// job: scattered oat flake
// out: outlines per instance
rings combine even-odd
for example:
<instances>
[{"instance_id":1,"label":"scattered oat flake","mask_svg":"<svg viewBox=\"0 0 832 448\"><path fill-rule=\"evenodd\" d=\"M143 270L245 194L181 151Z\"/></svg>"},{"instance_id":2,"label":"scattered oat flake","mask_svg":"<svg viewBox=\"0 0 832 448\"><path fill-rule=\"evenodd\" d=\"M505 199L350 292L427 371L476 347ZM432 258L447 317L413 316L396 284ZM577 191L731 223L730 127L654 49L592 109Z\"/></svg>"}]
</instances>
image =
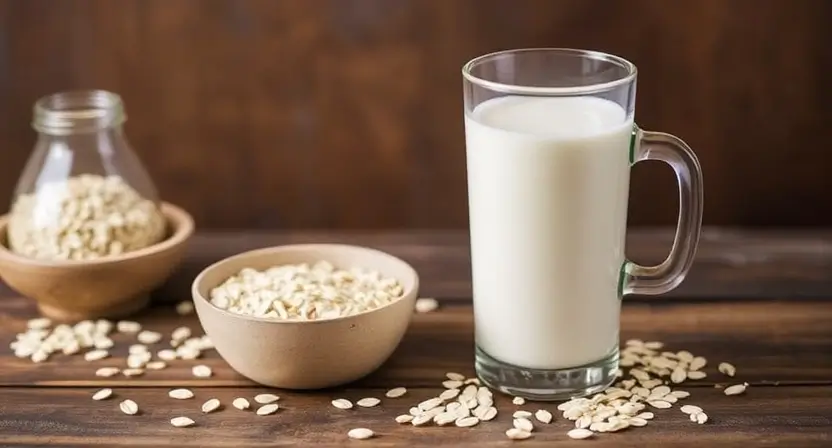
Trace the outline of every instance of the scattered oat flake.
<instances>
[{"instance_id":1,"label":"scattered oat flake","mask_svg":"<svg viewBox=\"0 0 832 448\"><path fill-rule=\"evenodd\" d=\"M254 397L254 401L260 404L270 404L279 400L281 398L276 395L268 393L262 393L264 394L259 394Z\"/></svg>"},{"instance_id":2,"label":"scattered oat flake","mask_svg":"<svg viewBox=\"0 0 832 448\"><path fill-rule=\"evenodd\" d=\"M593 436L593 432L587 429L580 428L576 428L571 430L567 432L568 437L575 439L585 439Z\"/></svg>"},{"instance_id":3,"label":"scattered oat flake","mask_svg":"<svg viewBox=\"0 0 832 448\"><path fill-rule=\"evenodd\" d=\"M196 377L203 378L207 378L212 376L212 369L205 365L197 365L192 368L192 374Z\"/></svg>"},{"instance_id":4,"label":"scattered oat flake","mask_svg":"<svg viewBox=\"0 0 832 448\"><path fill-rule=\"evenodd\" d=\"M177 427L187 427L191 426L195 424L194 420L184 416L178 416L180 417L175 417L170 420L172 426Z\"/></svg>"},{"instance_id":5,"label":"scattered oat flake","mask_svg":"<svg viewBox=\"0 0 832 448\"><path fill-rule=\"evenodd\" d=\"M514 440L524 440L529 438L533 435L529 432L520 429L514 428L510 428L505 433L508 438Z\"/></svg>"},{"instance_id":6,"label":"scattered oat flake","mask_svg":"<svg viewBox=\"0 0 832 448\"><path fill-rule=\"evenodd\" d=\"M426 414L415 415L411 422L412 426L420 426L425 424L429 422L433 419L434 416L426 413Z\"/></svg>"},{"instance_id":7,"label":"scattered oat flake","mask_svg":"<svg viewBox=\"0 0 832 448\"><path fill-rule=\"evenodd\" d=\"M700 412L700 413L695 414L696 422L699 424L703 424L707 422L708 421L708 417L704 412Z\"/></svg>"},{"instance_id":8,"label":"scattered oat flake","mask_svg":"<svg viewBox=\"0 0 832 448\"><path fill-rule=\"evenodd\" d=\"M689 397L690 393L686 391L680 390L676 390L671 392L671 396L672 395L679 399L683 399Z\"/></svg>"},{"instance_id":9,"label":"scattered oat flake","mask_svg":"<svg viewBox=\"0 0 832 448\"><path fill-rule=\"evenodd\" d=\"M650 395L650 391L647 389L643 387L635 387L632 389L632 393L641 397L646 398Z\"/></svg>"},{"instance_id":10,"label":"scattered oat flake","mask_svg":"<svg viewBox=\"0 0 832 448\"><path fill-rule=\"evenodd\" d=\"M247 399L240 397L233 399L232 405L236 408L240 410L244 410L249 409L250 405L249 401Z\"/></svg>"},{"instance_id":11,"label":"scattered oat flake","mask_svg":"<svg viewBox=\"0 0 832 448\"><path fill-rule=\"evenodd\" d=\"M52 325L52 321L49 318L44 317L31 319L27 322L27 328L31 330L42 330L46 329Z\"/></svg>"},{"instance_id":12,"label":"scattered oat flake","mask_svg":"<svg viewBox=\"0 0 832 448\"><path fill-rule=\"evenodd\" d=\"M614 432L622 430L627 428L631 426L629 420L616 420L618 421L608 423L610 425L607 429L607 431L612 432ZM646 425L646 420L645 423Z\"/></svg>"},{"instance_id":13,"label":"scattered oat flake","mask_svg":"<svg viewBox=\"0 0 832 448\"><path fill-rule=\"evenodd\" d=\"M193 313L194 309L194 303L191 301L182 301L177 304L175 309L176 309L177 314L182 315L188 315Z\"/></svg>"},{"instance_id":14,"label":"scattered oat flake","mask_svg":"<svg viewBox=\"0 0 832 448\"><path fill-rule=\"evenodd\" d=\"M459 389L447 389L440 394L439 397L440 398L444 400L450 400L454 398L459 395L460 392Z\"/></svg>"},{"instance_id":15,"label":"scattered oat flake","mask_svg":"<svg viewBox=\"0 0 832 448\"><path fill-rule=\"evenodd\" d=\"M83 358L87 361L95 361L103 359L109 357L109 353L107 350L103 350L99 349L100 350L93 350L85 353Z\"/></svg>"},{"instance_id":16,"label":"scattered oat flake","mask_svg":"<svg viewBox=\"0 0 832 448\"><path fill-rule=\"evenodd\" d=\"M279 409L279 405L276 403L272 403L270 404L266 404L257 409L256 414L262 416L273 414L275 412Z\"/></svg>"},{"instance_id":17,"label":"scattered oat flake","mask_svg":"<svg viewBox=\"0 0 832 448\"><path fill-rule=\"evenodd\" d=\"M103 367L96 370L95 375L99 377L111 377L117 375L120 371L120 369L115 367Z\"/></svg>"},{"instance_id":18,"label":"scattered oat flake","mask_svg":"<svg viewBox=\"0 0 832 448\"><path fill-rule=\"evenodd\" d=\"M719 372L730 377L734 377L736 373L736 369L732 364L725 362L721 362L718 366L718 368Z\"/></svg>"},{"instance_id":19,"label":"scattered oat flake","mask_svg":"<svg viewBox=\"0 0 832 448\"><path fill-rule=\"evenodd\" d=\"M443 412L436 415L433 419L434 423L438 426L444 426L453 422L459 418L455 413L451 412Z\"/></svg>"},{"instance_id":20,"label":"scattered oat flake","mask_svg":"<svg viewBox=\"0 0 832 448\"><path fill-rule=\"evenodd\" d=\"M158 356L161 360L168 361L172 361L176 359L177 355L176 351L169 349L164 349L157 352L157 358Z\"/></svg>"},{"instance_id":21,"label":"scattered oat flake","mask_svg":"<svg viewBox=\"0 0 832 448\"><path fill-rule=\"evenodd\" d=\"M409 414L404 414L397 416L395 419L396 422L402 424L411 422L414 418L415 417Z\"/></svg>"},{"instance_id":22,"label":"scattered oat flake","mask_svg":"<svg viewBox=\"0 0 832 448\"><path fill-rule=\"evenodd\" d=\"M159 370L163 369L167 367L167 364L163 361L154 361L146 364L145 368L152 370Z\"/></svg>"},{"instance_id":23,"label":"scattered oat flake","mask_svg":"<svg viewBox=\"0 0 832 448\"><path fill-rule=\"evenodd\" d=\"M644 407L639 407L639 404L630 402L631 403L626 403L615 407L619 414L628 416L635 415L639 410Z\"/></svg>"},{"instance_id":24,"label":"scattered oat flake","mask_svg":"<svg viewBox=\"0 0 832 448\"><path fill-rule=\"evenodd\" d=\"M747 387L745 384L738 384L727 387L723 390L724 394L729 396L733 395L737 395L741 394L745 392Z\"/></svg>"},{"instance_id":25,"label":"scattered oat flake","mask_svg":"<svg viewBox=\"0 0 832 448\"><path fill-rule=\"evenodd\" d=\"M407 389L404 387L397 387L387 391L385 395L388 398L398 398L403 396L407 393Z\"/></svg>"},{"instance_id":26,"label":"scattered oat flake","mask_svg":"<svg viewBox=\"0 0 832 448\"><path fill-rule=\"evenodd\" d=\"M73 341L68 343L68 345L64 346L62 350L62 352L66 355L70 355L78 353L80 350L80 345L76 342L78 341Z\"/></svg>"},{"instance_id":27,"label":"scattered oat flake","mask_svg":"<svg viewBox=\"0 0 832 448\"><path fill-rule=\"evenodd\" d=\"M517 396L519 397L513 397L512 403L515 405L521 405L525 404L525 399L522 397Z\"/></svg>"},{"instance_id":28,"label":"scattered oat flake","mask_svg":"<svg viewBox=\"0 0 832 448\"><path fill-rule=\"evenodd\" d=\"M458 381L463 381L467 380L465 376L459 373L453 372L447 372L445 377L449 380Z\"/></svg>"},{"instance_id":29,"label":"scattered oat flake","mask_svg":"<svg viewBox=\"0 0 832 448\"><path fill-rule=\"evenodd\" d=\"M177 351L177 356L184 360L191 360L199 358L201 355L201 351L195 347L181 346Z\"/></svg>"},{"instance_id":30,"label":"scattered oat flake","mask_svg":"<svg viewBox=\"0 0 832 448\"><path fill-rule=\"evenodd\" d=\"M648 389L651 389L661 385L662 384L662 380L655 378L657 379L652 379L640 382L641 386Z\"/></svg>"},{"instance_id":31,"label":"scattered oat flake","mask_svg":"<svg viewBox=\"0 0 832 448\"><path fill-rule=\"evenodd\" d=\"M653 400L651 401L647 401L647 403L651 406L655 408L662 409L666 409L672 407L672 404L666 401L662 400Z\"/></svg>"},{"instance_id":32,"label":"scattered oat flake","mask_svg":"<svg viewBox=\"0 0 832 448\"><path fill-rule=\"evenodd\" d=\"M172 331L171 335L171 339L177 341L182 341L188 339L191 335L191 328L184 326L176 328Z\"/></svg>"},{"instance_id":33,"label":"scattered oat flake","mask_svg":"<svg viewBox=\"0 0 832 448\"><path fill-rule=\"evenodd\" d=\"M518 429L528 432L532 432L534 429L532 422L526 418L515 418L513 421L513 426Z\"/></svg>"},{"instance_id":34,"label":"scattered oat flake","mask_svg":"<svg viewBox=\"0 0 832 448\"><path fill-rule=\"evenodd\" d=\"M700 371L689 371L687 374L687 378L692 380L696 380L703 379L708 375L704 372Z\"/></svg>"},{"instance_id":35,"label":"scattered oat flake","mask_svg":"<svg viewBox=\"0 0 832 448\"><path fill-rule=\"evenodd\" d=\"M689 369L690 370L694 371L699 370L703 368L707 365L707 361L705 357L697 356L690 362Z\"/></svg>"},{"instance_id":36,"label":"scattered oat flake","mask_svg":"<svg viewBox=\"0 0 832 448\"><path fill-rule=\"evenodd\" d=\"M471 427L477 425L480 421L478 417L473 416L463 417L464 418L457 419L455 423L457 427Z\"/></svg>"},{"instance_id":37,"label":"scattered oat flake","mask_svg":"<svg viewBox=\"0 0 832 448\"><path fill-rule=\"evenodd\" d=\"M129 368L121 371L122 374L127 377L131 377L143 375L144 371L143 369L139 368Z\"/></svg>"},{"instance_id":38,"label":"scattered oat flake","mask_svg":"<svg viewBox=\"0 0 832 448\"><path fill-rule=\"evenodd\" d=\"M357 401L356 404L361 407L373 407L379 404L380 400L377 398L371 397L367 397L369 398L364 398Z\"/></svg>"},{"instance_id":39,"label":"scattered oat flake","mask_svg":"<svg viewBox=\"0 0 832 448\"><path fill-rule=\"evenodd\" d=\"M553 415L548 411L543 409L539 409L541 410L536 411L534 415L536 419L542 423L547 424L549 424L553 419Z\"/></svg>"},{"instance_id":40,"label":"scattered oat flake","mask_svg":"<svg viewBox=\"0 0 832 448\"><path fill-rule=\"evenodd\" d=\"M423 411L427 411L440 406L443 402L443 400L437 397L438 398L432 398L424 401L418 404L418 408Z\"/></svg>"},{"instance_id":41,"label":"scattered oat flake","mask_svg":"<svg viewBox=\"0 0 832 448\"><path fill-rule=\"evenodd\" d=\"M443 381L442 385L447 389L457 389L463 386L463 381L455 380L445 380L447 381Z\"/></svg>"},{"instance_id":42,"label":"scattered oat flake","mask_svg":"<svg viewBox=\"0 0 832 448\"><path fill-rule=\"evenodd\" d=\"M208 413L212 412L216 410L220 407L221 403L219 399L214 398L208 400L202 405L201 409L203 413Z\"/></svg>"},{"instance_id":43,"label":"scattered oat flake","mask_svg":"<svg viewBox=\"0 0 832 448\"><path fill-rule=\"evenodd\" d=\"M610 423L609 422L597 421L598 422L594 422L587 428L591 431L596 432L607 432L610 425ZM581 429L588 429L586 428L578 428Z\"/></svg>"},{"instance_id":44,"label":"scattered oat flake","mask_svg":"<svg viewBox=\"0 0 832 448\"><path fill-rule=\"evenodd\" d=\"M138 322L130 321L119 321L116 325L117 332L126 333L137 333L141 330L142 326Z\"/></svg>"},{"instance_id":45,"label":"scattered oat flake","mask_svg":"<svg viewBox=\"0 0 832 448\"><path fill-rule=\"evenodd\" d=\"M649 374L643 370L636 368L632 368L629 372L631 376L640 381L649 381L650 379Z\"/></svg>"},{"instance_id":46,"label":"scattered oat flake","mask_svg":"<svg viewBox=\"0 0 832 448\"><path fill-rule=\"evenodd\" d=\"M419 313L427 313L435 311L439 306L438 300L431 298L418 298L415 303L415 310Z\"/></svg>"},{"instance_id":47,"label":"scattered oat flake","mask_svg":"<svg viewBox=\"0 0 832 448\"><path fill-rule=\"evenodd\" d=\"M175 389L171 390L168 394L170 398L178 399L182 400L183 399L188 399L193 398L194 394L191 390L183 388L178 388L180 389Z\"/></svg>"},{"instance_id":48,"label":"scattered oat flake","mask_svg":"<svg viewBox=\"0 0 832 448\"><path fill-rule=\"evenodd\" d=\"M107 349L111 348L115 345L112 339L104 337L105 338L98 338L94 339L93 343L96 349Z\"/></svg>"},{"instance_id":49,"label":"scattered oat flake","mask_svg":"<svg viewBox=\"0 0 832 448\"><path fill-rule=\"evenodd\" d=\"M663 397L668 394L671 393L671 389L667 386L662 385L656 387L652 389L650 394L654 396L661 397Z\"/></svg>"},{"instance_id":50,"label":"scattered oat flake","mask_svg":"<svg viewBox=\"0 0 832 448\"><path fill-rule=\"evenodd\" d=\"M99 390L93 394L92 399L96 401L104 400L105 399L109 398L112 394L113 393L112 389L106 388Z\"/></svg>"},{"instance_id":51,"label":"scattered oat flake","mask_svg":"<svg viewBox=\"0 0 832 448\"><path fill-rule=\"evenodd\" d=\"M130 368L143 368L146 363L145 358L140 356L134 355L128 356L126 365Z\"/></svg>"},{"instance_id":52,"label":"scattered oat flake","mask_svg":"<svg viewBox=\"0 0 832 448\"><path fill-rule=\"evenodd\" d=\"M641 418L637 417L633 417L626 421L632 426L638 427L642 427L648 425L648 420Z\"/></svg>"},{"instance_id":53,"label":"scattered oat flake","mask_svg":"<svg viewBox=\"0 0 832 448\"><path fill-rule=\"evenodd\" d=\"M682 412L686 414L695 414L703 412L702 408L698 406L692 405L685 405L680 408L681 412Z\"/></svg>"},{"instance_id":54,"label":"scattered oat flake","mask_svg":"<svg viewBox=\"0 0 832 448\"><path fill-rule=\"evenodd\" d=\"M158 342L162 339L162 334L157 332L151 331L142 331L137 335L137 339L140 343L149 345L150 344L154 344Z\"/></svg>"},{"instance_id":55,"label":"scattered oat flake","mask_svg":"<svg viewBox=\"0 0 832 448\"><path fill-rule=\"evenodd\" d=\"M528 418L532 416L533 415L531 412L523 410L518 410L513 413L513 418Z\"/></svg>"},{"instance_id":56,"label":"scattered oat flake","mask_svg":"<svg viewBox=\"0 0 832 448\"><path fill-rule=\"evenodd\" d=\"M361 440L368 439L374 436L374 432L372 430L365 428L353 428L348 433L348 437L354 439Z\"/></svg>"},{"instance_id":57,"label":"scattered oat flake","mask_svg":"<svg viewBox=\"0 0 832 448\"><path fill-rule=\"evenodd\" d=\"M137 414L139 409L137 403L132 400L129 399L122 401L119 405L120 410L125 414L129 415L133 415Z\"/></svg>"},{"instance_id":58,"label":"scattered oat flake","mask_svg":"<svg viewBox=\"0 0 832 448\"><path fill-rule=\"evenodd\" d=\"M496 417L498 412L496 408L492 406L487 409L488 410L483 411L479 417L481 421L488 421L492 420Z\"/></svg>"},{"instance_id":59,"label":"scattered oat flake","mask_svg":"<svg viewBox=\"0 0 832 448\"><path fill-rule=\"evenodd\" d=\"M349 400L343 399L336 399L331 402L333 406L339 409L344 409L342 410L350 409L354 406L353 405Z\"/></svg>"},{"instance_id":60,"label":"scattered oat flake","mask_svg":"<svg viewBox=\"0 0 832 448\"><path fill-rule=\"evenodd\" d=\"M131 344L128 349L128 353L132 355L141 354L148 352L148 349L146 345L142 344Z\"/></svg>"},{"instance_id":61,"label":"scattered oat flake","mask_svg":"<svg viewBox=\"0 0 832 448\"><path fill-rule=\"evenodd\" d=\"M650 420L654 418L654 414L651 412L644 412L637 415L636 414L636 418L642 418L640 419Z\"/></svg>"}]
</instances>

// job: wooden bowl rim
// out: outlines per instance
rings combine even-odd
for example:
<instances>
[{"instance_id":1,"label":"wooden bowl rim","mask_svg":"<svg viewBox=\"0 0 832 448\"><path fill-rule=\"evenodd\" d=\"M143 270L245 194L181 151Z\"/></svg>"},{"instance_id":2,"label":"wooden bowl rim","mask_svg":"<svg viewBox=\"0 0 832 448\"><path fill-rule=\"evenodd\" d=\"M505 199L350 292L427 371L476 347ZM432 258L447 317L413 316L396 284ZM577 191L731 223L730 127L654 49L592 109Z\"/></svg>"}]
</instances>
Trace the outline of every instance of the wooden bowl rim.
<instances>
[{"instance_id":1,"label":"wooden bowl rim","mask_svg":"<svg viewBox=\"0 0 832 448\"><path fill-rule=\"evenodd\" d=\"M203 269L195 278L191 287L193 299L201 301L214 312L219 314L226 318L278 325L316 325L329 324L372 314L396 305L410 297L414 300L419 288L419 277L417 271L406 261L387 252L368 247L354 245L333 243L309 243L305 244L294 244L273 246L246 251L224 258ZM292 250L316 249L358 251L368 252L391 259L394 263L399 263L409 274L413 280L410 288L404 289L402 295L395 300L380 307L355 314L335 318L305 321L280 320L272 318L264 318L233 313L215 306L198 291L208 272L224 264L234 261L265 253L274 253ZM401 283L404 279L398 279Z\"/></svg>"},{"instance_id":2,"label":"wooden bowl rim","mask_svg":"<svg viewBox=\"0 0 832 448\"><path fill-rule=\"evenodd\" d=\"M161 212L165 218L168 226L174 230L171 235L163 241L147 247L115 256L109 256L91 260L49 260L37 259L20 255L12 251L4 244L0 243L0 258L6 259L16 264L46 267L73 267L100 265L125 262L165 251L184 243L190 238L194 231L194 221L190 214L182 208L167 202L161 202L160 206ZM6 238L9 214L0 216L0 242Z\"/></svg>"}]
</instances>

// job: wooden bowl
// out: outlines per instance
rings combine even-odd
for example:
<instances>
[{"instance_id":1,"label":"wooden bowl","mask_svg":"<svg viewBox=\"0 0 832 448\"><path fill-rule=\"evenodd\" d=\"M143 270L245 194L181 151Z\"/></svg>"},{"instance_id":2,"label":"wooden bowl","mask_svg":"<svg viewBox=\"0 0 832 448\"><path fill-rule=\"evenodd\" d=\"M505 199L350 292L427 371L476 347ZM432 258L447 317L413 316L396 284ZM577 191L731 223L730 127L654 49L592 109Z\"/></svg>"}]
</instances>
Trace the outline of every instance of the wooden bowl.
<instances>
[{"instance_id":1,"label":"wooden bowl","mask_svg":"<svg viewBox=\"0 0 832 448\"><path fill-rule=\"evenodd\" d=\"M197 276L192 287L195 307L202 325L220 355L237 372L258 383L274 387L290 389L315 389L337 386L362 378L375 370L389 358L399 344L410 322L419 287L418 274L409 264L393 256L370 248L332 244L307 244L282 246L251 251L227 258L208 267ZM373 269L400 282L405 290L402 297L384 306L358 314L332 319L312 321L285 321L234 314L214 306L209 300L211 290L245 267L262 270L279 265L316 262L322 260L329 261L337 267Z\"/></svg>"},{"instance_id":2,"label":"wooden bowl","mask_svg":"<svg viewBox=\"0 0 832 448\"><path fill-rule=\"evenodd\" d=\"M169 203L162 203L161 210L167 221L169 236L163 241L149 247L116 256L110 256L96 260L72 261L39 260L17 254L8 249L6 237L9 215L0 216L0 278L14 290L35 300L41 313L56 321L74 321L97 318L119 318L133 313L148 305L151 291L162 284L171 274L183 258L187 241L194 232L194 222L187 212Z\"/></svg>"}]
</instances>

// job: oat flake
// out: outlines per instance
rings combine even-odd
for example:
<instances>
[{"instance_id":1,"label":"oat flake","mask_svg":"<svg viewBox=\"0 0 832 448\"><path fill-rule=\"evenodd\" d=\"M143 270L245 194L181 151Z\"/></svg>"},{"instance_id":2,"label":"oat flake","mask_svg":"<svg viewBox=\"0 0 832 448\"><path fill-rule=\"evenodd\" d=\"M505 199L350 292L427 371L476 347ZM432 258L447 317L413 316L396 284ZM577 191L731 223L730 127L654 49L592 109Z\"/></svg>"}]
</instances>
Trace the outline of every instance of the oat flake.
<instances>
[{"instance_id":1,"label":"oat flake","mask_svg":"<svg viewBox=\"0 0 832 448\"><path fill-rule=\"evenodd\" d=\"M403 387L398 387L388 390L385 395L385 396L389 398L398 398L403 396L407 393L407 389Z\"/></svg>"}]
</instances>

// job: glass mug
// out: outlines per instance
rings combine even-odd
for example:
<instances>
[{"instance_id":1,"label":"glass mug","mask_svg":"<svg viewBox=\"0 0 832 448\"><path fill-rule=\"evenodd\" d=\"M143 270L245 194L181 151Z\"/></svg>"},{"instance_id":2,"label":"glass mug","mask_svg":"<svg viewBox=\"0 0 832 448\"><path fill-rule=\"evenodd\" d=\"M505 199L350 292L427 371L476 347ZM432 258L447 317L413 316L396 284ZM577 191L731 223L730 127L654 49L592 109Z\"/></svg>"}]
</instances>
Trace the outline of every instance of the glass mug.
<instances>
[{"instance_id":1,"label":"glass mug","mask_svg":"<svg viewBox=\"0 0 832 448\"><path fill-rule=\"evenodd\" d=\"M699 239L703 206L702 174L698 160L688 145L674 135L640 130L634 123L637 71L635 65L617 56L591 51L568 49L525 49L504 51L475 58L463 66L467 172L476 342L476 368L479 378L489 386L510 394L538 400L559 400L601 392L615 380L619 358L619 326L621 298L628 294L661 294L678 287L692 264ZM678 225L672 249L666 259L658 266L640 266L624 258L630 167L641 160L661 160L672 166L678 179L680 203Z\"/></svg>"}]
</instances>

